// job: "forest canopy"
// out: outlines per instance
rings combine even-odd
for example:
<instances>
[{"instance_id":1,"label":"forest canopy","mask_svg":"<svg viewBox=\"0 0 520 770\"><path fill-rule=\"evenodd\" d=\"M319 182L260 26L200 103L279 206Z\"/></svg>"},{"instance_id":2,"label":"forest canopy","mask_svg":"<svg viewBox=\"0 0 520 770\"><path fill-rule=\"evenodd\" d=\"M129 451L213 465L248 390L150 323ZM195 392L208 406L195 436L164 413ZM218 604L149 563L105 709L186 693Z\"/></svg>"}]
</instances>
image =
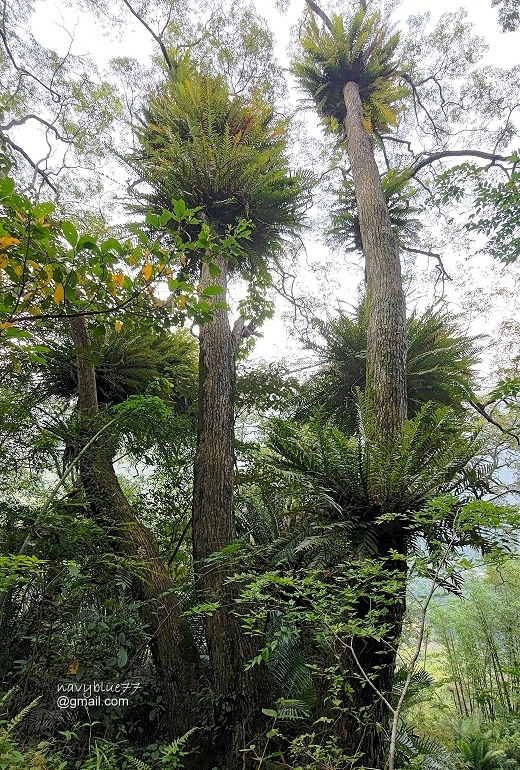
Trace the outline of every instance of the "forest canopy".
<instances>
[{"instance_id":1,"label":"forest canopy","mask_svg":"<svg viewBox=\"0 0 520 770\"><path fill-rule=\"evenodd\" d=\"M53 37L41 2L4 0L0 22L0 475L0 768L248 770L485 770L520 767L519 681L520 577L519 566L520 328L517 321L520 224L518 113L520 103L518 65L506 70L485 56L486 42L473 28L475 9L405 15L402 7L373 0L318 4L311 0L265 12L257 3L212 1L205 10L173 0L67 0ZM518 27L518 3L491 0L487 12L501 45ZM287 55L279 42L292 23Z\"/></svg>"}]
</instances>

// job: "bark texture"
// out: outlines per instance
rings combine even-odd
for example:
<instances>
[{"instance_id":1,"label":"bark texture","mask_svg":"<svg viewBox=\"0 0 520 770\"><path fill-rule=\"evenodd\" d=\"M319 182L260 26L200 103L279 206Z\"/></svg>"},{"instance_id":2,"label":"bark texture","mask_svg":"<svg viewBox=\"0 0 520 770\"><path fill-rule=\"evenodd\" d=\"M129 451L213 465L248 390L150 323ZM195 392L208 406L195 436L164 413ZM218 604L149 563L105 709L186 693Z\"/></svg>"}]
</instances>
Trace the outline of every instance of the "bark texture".
<instances>
[{"instance_id":1,"label":"bark texture","mask_svg":"<svg viewBox=\"0 0 520 770\"><path fill-rule=\"evenodd\" d=\"M216 735L214 747L216 766L221 770L237 770L249 767L250 759L239 751L254 740L258 746L263 726L261 708L267 705L266 674L257 665L246 672L245 665L256 653L251 639L245 635L234 612L235 587L225 583L228 569L223 561L207 562L208 557L224 548L236 539L234 508L234 412L236 356L243 324L238 323L231 330L227 310L214 310L211 321L201 326L200 333L198 441L194 469L194 490L192 528L195 572L201 599L220 603L218 609L206 619L206 635L214 683ZM227 277L227 264L224 258L211 257L220 270L220 276L211 279L208 262L201 263L201 287L214 284L222 287L223 293L214 298L215 302L226 301Z\"/></svg>"},{"instance_id":2,"label":"bark texture","mask_svg":"<svg viewBox=\"0 0 520 770\"><path fill-rule=\"evenodd\" d=\"M369 317L367 339L367 394L373 399L378 430L383 440L391 439L405 420L407 412L406 383L406 356L407 352L406 329L406 308L402 282L398 243L393 233L371 140L362 123L363 110L356 82L347 82L343 91L346 110L344 125L347 148L354 184L367 277L367 297Z\"/></svg>"},{"instance_id":3,"label":"bark texture","mask_svg":"<svg viewBox=\"0 0 520 770\"><path fill-rule=\"evenodd\" d=\"M367 396L374 406L376 426L381 442L391 443L407 417L406 372L407 343L406 308L402 282L398 244L393 232L370 137L363 126L363 109L357 84L349 81L343 90L346 113L344 124L346 142L354 184L367 279L368 328L367 335ZM394 681L397 645L401 634L405 604L404 594L388 600L387 609L377 622L388 629L383 638L355 638L345 662L354 689L348 713L342 721L342 734L346 753L363 755L356 765L373 768L384 768L387 759L389 710L380 694L389 701ZM392 537L379 533L378 552L383 559L392 549L404 555L406 547L405 538L399 530ZM396 571L396 577L404 581L405 574L400 563L390 560L388 569ZM360 668L370 680L380 695L364 680Z\"/></svg>"},{"instance_id":4,"label":"bark texture","mask_svg":"<svg viewBox=\"0 0 520 770\"><path fill-rule=\"evenodd\" d=\"M113 536L116 549L136 564L135 590L137 599L143 602L141 614L152 635L150 647L162 687L168 732L171 739L178 737L197 724L196 692L200 687L202 675L199 653L186 620L182 615L182 608L172 590L172 582L159 553L158 545L152 532L140 522L122 491L113 467L112 458L105 438L100 438L80 459L79 464L82 483L92 511L100 525ZM73 318L70 322L72 336L77 355L78 387L78 405L82 426L81 444L85 444L96 431L95 421L98 410L95 368L88 356L90 341L85 318ZM204 767L200 760L194 761L193 768Z\"/></svg>"},{"instance_id":5,"label":"bark texture","mask_svg":"<svg viewBox=\"0 0 520 770\"><path fill-rule=\"evenodd\" d=\"M391 714L387 703L391 703L395 674L397 654L406 607L405 597L406 569L394 561L384 566L387 570L395 573L397 592L393 597L382 597L386 603L378 622L387 631L380 637L355 637L352 641L352 650L346 650L345 661L347 670L351 673L347 676L347 684L352 686L353 693L348 705L348 709L341 721L341 731L345 754L353 756L360 754L360 759L353 766L382 769L387 765ZM371 608L372 601L365 600L359 607L360 616L367 615ZM374 591L374 597L377 602L377 585ZM373 687L367 682L365 676L372 682ZM403 552L403 543L398 551Z\"/></svg>"}]
</instances>

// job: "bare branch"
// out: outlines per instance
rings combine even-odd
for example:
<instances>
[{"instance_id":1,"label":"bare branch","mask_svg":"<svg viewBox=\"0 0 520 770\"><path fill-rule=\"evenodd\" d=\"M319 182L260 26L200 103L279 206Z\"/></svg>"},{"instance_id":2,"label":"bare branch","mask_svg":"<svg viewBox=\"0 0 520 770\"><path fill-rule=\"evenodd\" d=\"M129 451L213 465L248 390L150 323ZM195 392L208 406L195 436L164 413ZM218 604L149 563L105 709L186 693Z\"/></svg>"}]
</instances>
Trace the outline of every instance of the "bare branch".
<instances>
[{"instance_id":1,"label":"bare branch","mask_svg":"<svg viewBox=\"0 0 520 770\"><path fill-rule=\"evenodd\" d=\"M443 282L445 280L451 281L452 279L448 274L445 269L443 263L441 255L428 250L419 249L403 245L400 245L402 249L407 252L419 254L434 258L437 262L437 268L441 274Z\"/></svg>"},{"instance_id":2,"label":"bare branch","mask_svg":"<svg viewBox=\"0 0 520 770\"><path fill-rule=\"evenodd\" d=\"M427 156L413 165L410 170L410 177L414 177L421 169L431 164L437 160L450 157L476 157L492 161L492 164L499 161L506 162L511 162L509 157L481 151L477 150L447 150L432 153Z\"/></svg>"},{"instance_id":3,"label":"bare branch","mask_svg":"<svg viewBox=\"0 0 520 770\"><path fill-rule=\"evenodd\" d=\"M492 418L492 417L486 410L485 406L481 402L473 401L469 400L468 403L488 422L498 428L502 433L511 437L515 439L518 445L520 446L520 436L512 431L506 428Z\"/></svg>"},{"instance_id":4,"label":"bare branch","mask_svg":"<svg viewBox=\"0 0 520 770\"><path fill-rule=\"evenodd\" d=\"M49 174L38 166L23 149L23 148L14 143L11 139L4 135L3 139L13 150L21 155L28 162L35 172L35 173L40 175L46 183L52 189L55 194L58 194L58 189L49 178Z\"/></svg>"},{"instance_id":5,"label":"bare branch","mask_svg":"<svg viewBox=\"0 0 520 770\"><path fill-rule=\"evenodd\" d=\"M61 102L61 95L53 89L52 85L48 85L41 80L33 73L18 65L9 46L4 23L4 25L0 27L0 39L3 44L8 57L16 71L22 76L30 78L36 82L51 94L53 101L57 103ZM5 16L5 2L4 4L4 18Z\"/></svg>"},{"instance_id":6,"label":"bare branch","mask_svg":"<svg viewBox=\"0 0 520 770\"><path fill-rule=\"evenodd\" d=\"M30 120L34 120L40 123L53 132L56 137L60 140L67 143L71 140L61 135L56 127L43 118L35 114L30 113L21 118L13 119L5 125L0 125L0 131L8 131L14 127L23 125Z\"/></svg>"},{"instance_id":7,"label":"bare branch","mask_svg":"<svg viewBox=\"0 0 520 770\"><path fill-rule=\"evenodd\" d=\"M324 11L312 0L306 0L306 3L310 10L321 18L331 33L334 33L334 28L330 19Z\"/></svg>"},{"instance_id":8,"label":"bare branch","mask_svg":"<svg viewBox=\"0 0 520 770\"><path fill-rule=\"evenodd\" d=\"M387 140L392 141L396 143L403 144L406 146L409 153L413 154L413 151L411 147L411 141L407 140L401 139L392 135L381 135L381 140Z\"/></svg>"},{"instance_id":9,"label":"bare branch","mask_svg":"<svg viewBox=\"0 0 520 770\"><path fill-rule=\"evenodd\" d=\"M124 5L128 8L132 15L143 25L159 46L166 64L170 73L173 71L173 65L161 35L157 34L147 23L144 19L132 6L128 0L123 0Z\"/></svg>"}]
</instances>

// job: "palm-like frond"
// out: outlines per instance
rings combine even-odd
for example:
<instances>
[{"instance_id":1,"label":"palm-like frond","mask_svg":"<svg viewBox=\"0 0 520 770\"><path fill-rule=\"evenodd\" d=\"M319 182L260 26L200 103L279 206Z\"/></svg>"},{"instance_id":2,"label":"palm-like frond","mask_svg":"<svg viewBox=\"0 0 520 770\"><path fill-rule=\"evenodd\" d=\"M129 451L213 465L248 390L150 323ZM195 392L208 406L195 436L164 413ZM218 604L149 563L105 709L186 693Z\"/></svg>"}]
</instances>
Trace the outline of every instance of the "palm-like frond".
<instances>
[{"instance_id":1,"label":"palm-like frond","mask_svg":"<svg viewBox=\"0 0 520 770\"><path fill-rule=\"evenodd\" d=\"M391 169L381 176L382 187L393 231L400 244L417 242L417 235L423 225L416 216L419 209L413 207L411 203L416 191L410 184L407 175ZM340 188L336 190L337 204L331 214L331 224L329 230L329 236L335 241L339 240L352 250L357 249L362 251L361 235L353 181L345 179Z\"/></svg>"},{"instance_id":2,"label":"palm-like frond","mask_svg":"<svg viewBox=\"0 0 520 770\"><path fill-rule=\"evenodd\" d=\"M343 123L346 114L343 93L344 86L349 82L357 82L363 107L365 127L370 131L386 132L397 123L396 105L408 92L398 84L398 73L394 58L399 39L398 33L391 34L379 14L367 15L361 8L348 23L344 17L336 14L331 17L331 27L321 28L313 14L308 17L300 40L302 51L294 60L292 70L304 91L311 97L321 115L334 127Z\"/></svg>"},{"instance_id":3,"label":"palm-like frond","mask_svg":"<svg viewBox=\"0 0 520 770\"><path fill-rule=\"evenodd\" d=\"M197 356L196 341L185 332L158 333L125 325L120 332L109 331L102 337L93 341L90 353L95 366L99 401L103 404L119 404L131 395L159 394L175 404L183 411L195 403L197 384ZM38 384L40 392L68 399L75 394L77 386L77 375L74 348L70 339L65 337L55 343L52 350L46 354L46 362L39 371Z\"/></svg>"},{"instance_id":4,"label":"palm-like frond","mask_svg":"<svg viewBox=\"0 0 520 770\"><path fill-rule=\"evenodd\" d=\"M454 770L459 764L456 757L435 739L419 736L409 727L405 725L398 731L396 746L396 767L401 769L412 767L422 770Z\"/></svg>"},{"instance_id":5,"label":"palm-like frond","mask_svg":"<svg viewBox=\"0 0 520 770\"><path fill-rule=\"evenodd\" d=\"M136 209L140 211L154 211L171 210L172 201L182 198L189 207L200 207L202 215L214 230L221 233L241 219L249 220L253 224L252 244L258 252L276 245L282 232L293 227L299 222L305 202L303 194L308 184L305 174L291 172L286 154L286 122L275 117L274 110L255 93L246 98L232 94L223 78L199 74L187 60L179 64L176 75L150 98L144 112L144 126L136 131L141 147L130 161L152 191L142 195Z\"/></svg>"},{"instance_id":6,"label":"palm-like frond","mask_svg":"<svg viewBox=\"0 0 520 770\"><path fill-rule=\"evenodd\" d=\"M429 309L422 315L412 314L408 319L407 383L408 417L412 418L425 402L430 401L457 409L471 395L473 374L472 368L477 362L478 349L474 338L464 336L457 328L456 322L452 321L442 312ZM325 345L312 342L308 345L317 352L323 364L320 372L311 379L296 403L294 416L298 419L307 419L316 408L322 408L345 432L353 432L356 427L356 399L353 391L357 386L364 391L366 372L367 322L366 306L363 302L352 317L342 313L336 320L328 322L317 321L316 325L325 341Z\"/></svg>"},{"instance_id":7,"label":"palm-like frond","mask_svg":"<svg viewBox=\"0 0 520 770\"><path fill-rule=\"evenodd\" d=\"M275 694L284 699L290 699L300 703L305 708L310 708L315 700L315 693L310 672L305 660L303 644L296 630L287 625L287 621L282 613L276 613L271 617L267 630L267 637L278 642L271 651L268 661L268 667L275 686Z\"/></svg>"},{"instance_id":8,"label":"palm-like frond","mask_svg":"<svg viewBox=\"0 0 520 770\"><path fill-rule=\"evenodd\" d=\"M410 536L416 528L428 535L424 523L415 523L414 512L421 510L430 498L460 491L466 487L465 471L469 466L472 473L478 472L473 460L479 445L468 424L450 408L427 404L402 426L398 439L390 446L379 440L369 404L358 392L358 431L356 436L348 436L320 416L302 427L282 420L273 421L269 441L271 455L265 460L275 472L282 475L289 487L300 490L308 516L320 528L314 532L311 524L306 543L300 536L300 549L316 545L319 537L341 549L342 543L337 531L330 533L323 529L323 523L343 523L343 554L355 548L365 534L370 532L377 552L378 532L386 514L399 518Z\"/></svg>"}]
</instances>

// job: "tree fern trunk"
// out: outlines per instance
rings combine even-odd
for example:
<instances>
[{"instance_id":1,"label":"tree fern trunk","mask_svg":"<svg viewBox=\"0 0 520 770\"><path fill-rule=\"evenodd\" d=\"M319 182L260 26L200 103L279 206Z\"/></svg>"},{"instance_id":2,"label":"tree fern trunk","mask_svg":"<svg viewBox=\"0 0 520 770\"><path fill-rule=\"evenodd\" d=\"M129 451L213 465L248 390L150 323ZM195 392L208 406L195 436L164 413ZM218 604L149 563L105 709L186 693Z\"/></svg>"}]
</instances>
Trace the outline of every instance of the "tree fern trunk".
<instances>
[{"instance_id":1,"label":"tree fern trunk","mask_svg":"<svg viewBox=\"0 0 520 770\"><path fill-rule=\"evenodd\" d=\"M182 608L172 590L172 582L162 561L153 533L139 521L120 487L105 440L101 438L80 459L81 480L92 511L100 525L114 536L117 550L137 564L137 575L135 579L136 598L143 602L141 614L152 635L150 646L162 687L168 732L171 739L177 738L196 725L196 694L202 678L199 654L186 619L182 617ZM77 354L78 388L78 405L82 426L81 444L85 444L96 431L95 423L98 407L95 369L88 355L90 343L87 325L84 318L72 318L69 324ZM196 761L193 767L199 768L201 763Z\"/></svg>"},{"instance_id":2,"label":"tree fern trunk","mask_svg":"<svg viewBox=\"0 0 520 770\"><path fill-rule=\"evenodd\" d=\"M245 636L238 618L234 614L235 589L225 581L229 571L224 562L205 562L210 555L223 549L236 539L234 508L234 409L236 356L239 340L239 329L231 330L226 309L213 311L212 320L201 326L199 338L200 343L198 440L194 469L194 489L192 525L195 572L201 599L218 602L218 609L206 619L206 633L215 689L215 717L218 730L215 747L216 763L220 770L234 770L249 767L247 756L239 752L254 738L262 722L261 708L266 705L265 673L256 666L246 672L246 664L255 654L251 639ZM215 297L214 302L226 301L227 263L223 258L211 257L221 272L215 279L210 276L208 262L202 262L201 283L203 288L215 284L222 287L222 294Z\"/></svg>"}]
</instances>

